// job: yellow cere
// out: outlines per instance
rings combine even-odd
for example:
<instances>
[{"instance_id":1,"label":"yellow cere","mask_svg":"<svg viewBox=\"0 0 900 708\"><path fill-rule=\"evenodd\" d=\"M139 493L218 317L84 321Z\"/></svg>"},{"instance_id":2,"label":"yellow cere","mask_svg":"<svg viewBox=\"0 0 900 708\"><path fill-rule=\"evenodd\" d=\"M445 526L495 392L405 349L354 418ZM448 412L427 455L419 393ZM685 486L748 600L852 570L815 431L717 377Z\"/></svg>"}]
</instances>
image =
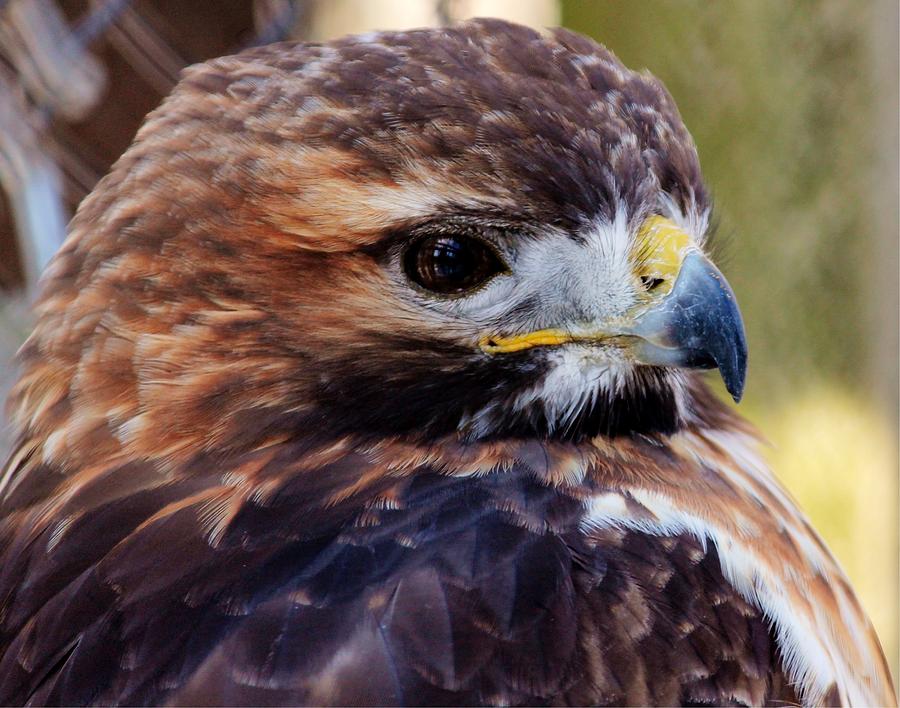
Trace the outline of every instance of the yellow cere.
<instances>
[{"instance_id":1,"label":"yellow cere","mask_svg":"<svg viewBox=\"0 0 900 708\"><path fill-rule=\"evenodd\" d=\"M691 236L669 219L659 216L651 216L644 221L638 233L634 248L634 260L637 265L634 273L641 279L659 279L664 281L652 290L654 297L666 295L671 291L686 254L693 244Z\"/></svg>"}]
</instances>

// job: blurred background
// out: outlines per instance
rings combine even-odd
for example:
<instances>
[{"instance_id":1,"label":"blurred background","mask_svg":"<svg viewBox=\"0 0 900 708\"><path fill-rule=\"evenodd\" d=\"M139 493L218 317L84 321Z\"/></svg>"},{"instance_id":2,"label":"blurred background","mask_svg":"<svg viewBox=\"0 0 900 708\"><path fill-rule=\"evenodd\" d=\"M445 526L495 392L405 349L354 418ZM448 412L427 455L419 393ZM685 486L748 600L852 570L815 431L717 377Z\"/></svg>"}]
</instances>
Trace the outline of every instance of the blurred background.
<instances>
[{"instance_id":1,"label":"blurred background","mask_svg":"<svg viewBox=\"0 0 900 708\"><path fill-rule=\"evenodd\" d=\"M898 367L898 243L898 5L896 0L738 0L714 3L703 0L273 0L0 0L0 400L14 378L13 354L29 330L27 307L40 271L60 243L74 208L129 144L144 115L170 91L184 65L285 38L320 40L359 31L445 24L469 16L499 16L539 27L565 25L607 44L630 68L645 68L661 78L675 98L696 141L707 180L716 197L716 252L745 312L750 348L750 369L743 411L771 442L769 460L846 568L877 628L894 671L898 677ZM0 432L0 459L6 441Z\"/></svg>"}]
</instances>

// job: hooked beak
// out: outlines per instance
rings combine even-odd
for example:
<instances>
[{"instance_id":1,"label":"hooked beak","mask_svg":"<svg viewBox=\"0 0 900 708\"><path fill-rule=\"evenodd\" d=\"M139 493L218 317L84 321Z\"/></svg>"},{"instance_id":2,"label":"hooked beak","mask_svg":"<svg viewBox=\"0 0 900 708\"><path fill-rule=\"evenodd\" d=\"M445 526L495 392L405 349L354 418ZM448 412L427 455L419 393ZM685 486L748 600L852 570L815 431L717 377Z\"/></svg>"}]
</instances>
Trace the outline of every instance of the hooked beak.
<instances>
[{"instance_id":1,"label":"hooked beak","mask_svg":"<svg viewBox=\"0 0 900 708\"><path fill-rule=\"evenodd\" d=\"M671 292L657 304L637 315L627 333L637 337L630 348L638 361L646 364L706 369L718 368L727 390L736 402L740 400L744 389L747 361L747 344L741 315L732 289L720 271L697 250L686 255Z\"/></svg>"},{"instance_id":2,"label":"hooked beak","mask_svg":"<svg viewBox=\"0 0 900 708\"><path fill-rule=\"evenodd\" d=\"M626 320L597 331L579 333L558 329L548 329L510 337L487 336L478 343L487 354L511 353L538 346L552 346L575 342L594 343L611 340L630 352L639 363L659 366L707 369L718 368L728 391L736 402L740 400L744 389L747 361L747 346L742 318L733 291L720 271L699 250L691 249L684 253L672 290L658 301L639 310Z\"/></svg>"}]
</instances>

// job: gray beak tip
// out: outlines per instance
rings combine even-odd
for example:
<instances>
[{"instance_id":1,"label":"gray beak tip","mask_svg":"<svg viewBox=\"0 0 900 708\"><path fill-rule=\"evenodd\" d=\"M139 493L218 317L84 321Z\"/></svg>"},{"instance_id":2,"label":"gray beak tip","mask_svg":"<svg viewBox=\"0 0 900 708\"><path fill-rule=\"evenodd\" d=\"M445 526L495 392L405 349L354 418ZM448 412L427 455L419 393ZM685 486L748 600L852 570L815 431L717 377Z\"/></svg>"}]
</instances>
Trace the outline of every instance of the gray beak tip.
<instances>
[{"instance_id":1,"label":"gray beak tip","mask_svg":"<svg viewBox=\"0 0 900 708\"><path fill-rule=\"evenodd\" d=\"M746 355L739 361L734 369L727 369L724 367L720 367L720 372L727 390L732 397L735 403L739 403L742 398L745 385L746 369Z\"/></svg>"},{"instance_id":2,"label":"gray beak tip","mask_svg":"<svg viewBox=\"0 0 900 708\"><path fill-rule=\"evenodd\" d=\"M739 312L730 319L728 330L733 334L732 345L723 347L713 354L727 390L732 397L735 403L739 403L742 398L746 380L747 360L747 346L743 327L739 319Z\"/></svg>"}]
</instances>

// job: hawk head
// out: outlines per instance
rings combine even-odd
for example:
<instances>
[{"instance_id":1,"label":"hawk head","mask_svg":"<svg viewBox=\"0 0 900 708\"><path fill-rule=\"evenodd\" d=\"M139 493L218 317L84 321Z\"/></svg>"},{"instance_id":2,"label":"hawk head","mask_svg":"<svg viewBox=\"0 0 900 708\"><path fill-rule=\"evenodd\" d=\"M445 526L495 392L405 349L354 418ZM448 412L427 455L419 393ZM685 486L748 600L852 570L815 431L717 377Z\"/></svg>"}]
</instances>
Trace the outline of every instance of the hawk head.
<instances>
[{"instance_id":1,"label":"hawk head","mask_svg":"<svg viewBox=\"0 0 900 708\"><path fill-rule=\"evenodd\" d=\"M322 45L277 44L192 67L72 220L70 236L46 273L35 329L20 354L24 370L9 400L17 439L0 481L0 703L312 702L429 702L723 702L889 703L891 682L874 634L835 562L756 455L754 435L705 388L694 370L717 367L735 399L743 387L747 348L733 292L703 252L710 205L693 145L668 94L653 77L628 71L605 48L563 29L547 37L516 25L482 19L452 28L353 37Z\"/></svg>"},{"instance_id":2,"label":"hawk head","mask_svg":"<svg viewBox=\"0 0 900 708\"><path fill-rule=\"evenodd\" d=\"M668 93L654 77L626 69L607 49L563 29L548 36L497 20L477 20L450 29L374 34L318 45L276 44L190 68L174 94L148 119L135 142L73 220L72 235L50 271L38 332L29 344L35 358L67 369L66 394L83 422L95 412L123 446L175 449L201 439L205 448L239 445L250 436L321 435L576 439L602 435L670 433L706 414L710 397L690 369L718 367L734 398L742 391L747 348L733 292L703 252L710 205L692 141Z\"/></svg>"}]
</instances>

